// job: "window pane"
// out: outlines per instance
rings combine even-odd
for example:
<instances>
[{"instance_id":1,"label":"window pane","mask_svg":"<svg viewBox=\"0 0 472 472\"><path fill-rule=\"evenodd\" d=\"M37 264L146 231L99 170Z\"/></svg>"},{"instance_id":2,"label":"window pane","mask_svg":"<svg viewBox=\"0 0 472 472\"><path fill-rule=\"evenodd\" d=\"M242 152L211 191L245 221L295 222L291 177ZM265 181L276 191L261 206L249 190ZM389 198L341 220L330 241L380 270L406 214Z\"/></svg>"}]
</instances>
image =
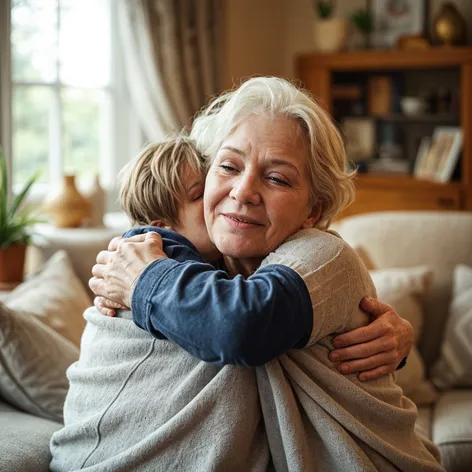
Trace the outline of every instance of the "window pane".
<instances>
[{"instance_id":1,"label":"window pane","mask_svg":"<svg viewBox=\"0 0 472 472\"><path fill-rule=\"evenodd\" d=\"M60 19L60 38L59 42L60 52L60 80L65 84L80 87L102 87L108 85L109 79L111 36L110 23L110 9L109 0L61 0Z\"/></svg>"},{"instance_id":2,"label":"window pane","mask_svg":"<svg viewBox=\"0 0 472 472\"><path fill-rule=\"evenodd\" d=\"M89 179L100 171L99 161L101 157L102 145L102 112L105 92L99 91L75 89L64 89L62 93L63 107L63 141L64 163L64 172L74 174Z\"/></svg>"},{"instance_id":3,"label":"window pane","mask_svg":"<svg viewBox=\"0 0 472 472\"><path fill-rule=\"evenodd\" d=\"M12 47L12 63L14 80L22 81L51 82L56 79L57 37L57 0L12 0L12 29L11 33Z\"/></svg>"},{"instance_id":4,"label":"window pane","mask_svg":"<svg viewBox=\"0 0 472 472\"><path fill-rule=\"evenodd\" d=\"M15 86L13 92L13 180L15 184L24 184L36 171L41 171L40 182L48 182L49 129L51 104L51 91L48 87L26 86Z\"/></svg>"}]
</instances>

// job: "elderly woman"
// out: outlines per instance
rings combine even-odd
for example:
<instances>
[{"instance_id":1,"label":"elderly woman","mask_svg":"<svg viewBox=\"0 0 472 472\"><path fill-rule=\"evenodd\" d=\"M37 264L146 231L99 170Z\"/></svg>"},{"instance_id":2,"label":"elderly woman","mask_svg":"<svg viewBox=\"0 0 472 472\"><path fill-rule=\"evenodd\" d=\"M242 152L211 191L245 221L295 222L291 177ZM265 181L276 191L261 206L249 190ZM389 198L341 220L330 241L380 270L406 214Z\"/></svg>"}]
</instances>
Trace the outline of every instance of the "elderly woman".
<instances>
[{"instance_id":1,"label":"elderly woman","mask_svg":"<svg viewBox=\"0 0 472 472\"><path fill-rule=\"evenodd\" d=\"M344 156L340 139L329 119L311 99L287 83L277 79L252 79L236 91L218 100L194 125L199 146L212 160L205 189L205 218L210 236L223 255L227 272L251 277L261 264L285 264L303 279L313 307L313 319L308 333L302 332L300 350L287 352L286 359L275 359L266 366L259 383L265 423L274 429L268 433L274 464L279 468L306 470L307 466L325 470L348 467L352 470L440 470L433 457L413 431L416 410L395 385L391 374L363 385L354 374L343 378L337 371L337 364L327 358L334 334L365 325L368 319L358 308L360 298L376 294L365 268L349 247L336 236L326 231L330 221L350 199L350 176L344 172ZM215 346L224 351L225 345L207 337L191 313L201 313L205 322L212 323L211 313L199 310L214 307L226 336L233 320L221 318L221 304L208 302L208 298L232 296L218 291L197 297L194 304L186 295L196 293L193 279L185 272L190 264L160 274L158 261L166 257L156 242L156 236L145 235L128 244L119 244L116 253L100 256L99 262L107 262L106 271L100 265L93 268L96 276L107 275L105 280L90 282L98 293L132 308L139 324L155 334L161 332L193 353L211 353ZM265 470L267 460L253 399L253 377L248 369L226 366L219 372L199 371L202 392L212 384L206 395L195 400L194 421L202 420L201 436L208 438L209 432L220 457L217 461L222 470ZM169 424L154 452L147 450L148 456L166 445L181 461L184 450L171 441L185 434L183 423L176 421L177 433ZM244 316L249 328L234 332L235 337L248 334L252 325L259 326L257 321ZM221 422L210 421L209 402L221 415ZM288 408L289 416L278 421L276 414L282 406ZM187 445L188 455L203 446L192 440ZM145 423L160 413L147 407ZM195 456L186 459L188 466L202 466ZM293 452L301 452L300 464L291 463ZM380 354L381 366L389 361L389 354ZM195 334L183 326L191 318ZM211 382L218 377L226 376L224 383ZM125 425L137 419L128 414ZM301 406L300 411L293 396L295 391ZM213 327L208 330L216 337L219 331ZM160 285L177 289L160 291ZM228 438L226 449L218 447ZM212 288L201 284L202 292ZM248 343L254 343L254 336L248 336ZM244 336L235 343L245 344Z\"/></svg>"}]
</instances>

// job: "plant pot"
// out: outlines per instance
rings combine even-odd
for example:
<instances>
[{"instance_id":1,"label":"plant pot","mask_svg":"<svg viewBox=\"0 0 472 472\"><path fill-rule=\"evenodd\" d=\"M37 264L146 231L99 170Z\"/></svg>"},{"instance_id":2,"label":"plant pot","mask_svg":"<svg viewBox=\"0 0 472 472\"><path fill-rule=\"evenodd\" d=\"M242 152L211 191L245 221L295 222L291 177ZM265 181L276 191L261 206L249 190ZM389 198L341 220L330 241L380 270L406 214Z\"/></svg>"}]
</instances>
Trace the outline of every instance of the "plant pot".
<instances>
[{"instance_id":1,"label":"plant pot","mask_svg":"<svg viewBox=\"0 0 472 472\"><path fill-rule=\"evenodd\" d=\"M49 215L55 226L59 228L70 228L79 227L89 214L90 206L88 200L77 190L75 182L75 176L71 175L66 175L63 180L62 185L56 192L46 198L44 205L44 209Z\"/></svg>"},{"instance_id":2,"label":"plant pot","mask_svg":"<svg viewBox=\"0 0 472 472\"><path fill-rule=\"evenodd\" d=\"M16 244L0 250L0 289L10 289L22 282L23 280L26 250L27 246L22 244Z\"/></svg>"},{"instance_id":3,"label":"plant pot","mask_svg":"<svg viewBox=\"0 0 472 472\"><path fill-rule=\"evenodd\" d=\"M314 28L313 35L316 52L331 53L340 51L346 48L349 32L349 23L347 20L336 18L320 20L314 21Z\"/></svg>"}]
</instances>

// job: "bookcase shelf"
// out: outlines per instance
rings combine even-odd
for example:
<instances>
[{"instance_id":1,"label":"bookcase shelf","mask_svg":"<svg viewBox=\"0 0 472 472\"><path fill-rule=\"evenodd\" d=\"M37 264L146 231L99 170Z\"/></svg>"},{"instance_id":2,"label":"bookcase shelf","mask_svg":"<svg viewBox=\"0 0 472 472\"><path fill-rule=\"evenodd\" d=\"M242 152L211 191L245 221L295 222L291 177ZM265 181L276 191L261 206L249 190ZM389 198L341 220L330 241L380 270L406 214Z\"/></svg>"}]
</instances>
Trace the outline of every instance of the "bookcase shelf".
<instances>
[{"instance_id":1,"label":"bookcase shelf","mask_svg":"<svg viewBox=\"0 0 472 472\"><path fill-rule=\"evenodd\" d=\"M359 174L356 180L357 193L356 200L345 212L343 216L366 212L389 210L463 210L472 211L472 47L440 47L423 50L381 50L361 51L330 54L304 54L297 58L297 75L304 87L313 93L322 105L339 122L340 118L336 104L340 101L360 97L355 83L339 86L338 77L343 74L349 78L360 75L391 74L401 78L414 74L427 72L431 78L438 79L442 72L455 74L459 101L457 111L423 114L415 116L405 115L394 110L382 116L373 116L366 113L344 113L341 118L368 118L379 124L390 123L408 130L413 126L425 129L432 129L441 126L460 126L463 134L462 155L457 173L452 182L440 183L418 179L410 175L388 173L382 174L373 173Z\"/></svg>"},{"instance_id":2,"label":"bookcase shelf","mask_svg":"<svg viewBox=\"0 0 472 472\"><path fill-rule=\"evenodd\" d=\"M457 115L448 113L432 114L410 115L406 115L398 113L382 116L368 116L370 115L355 116L345 115L346 118L371 118L375 120L380 121L402 123L425 123L454 125L458 125L460 122L460 117Z\"/></svg>"}]
</instances>

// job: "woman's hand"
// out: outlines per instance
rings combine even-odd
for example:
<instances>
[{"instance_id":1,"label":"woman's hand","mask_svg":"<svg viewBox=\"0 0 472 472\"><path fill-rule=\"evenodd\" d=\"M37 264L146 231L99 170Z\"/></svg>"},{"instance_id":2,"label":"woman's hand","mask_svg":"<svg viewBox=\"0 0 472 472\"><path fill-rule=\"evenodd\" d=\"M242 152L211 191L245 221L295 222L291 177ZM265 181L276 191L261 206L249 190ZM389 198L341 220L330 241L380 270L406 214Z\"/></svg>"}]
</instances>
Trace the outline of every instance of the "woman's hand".
<instances>
[{"instance_id":1,"label":"woman's hand","mask_svg":"<svg viewBox=\"0 0 472 472\"><path fill-rule=\"evenodd\" d=\"M359 306L374 318L373 322L369 325L338 336L333 341L334 350L329 355L330 359L335 362L344 361L338 367L339 371L344 374L360 372L359 379L363 381L376 379L388 373L393 373L401 362L408 354L413 343L413 329L411 324L399 316L391 306L374 299L364 297Z\"/></svg>"},{"instance_id":2,"label":"woman's hand","mask_svg":"<svg viewBox=\"0 0 472 472\"><path fill-rule=\"evenodd\" d=\"M154 232L137 235L130 238L114 238L110 243L107 251L101 251L97 257L97 263L92 269L93 277L89 281L89 286L96 295L103 297L125 307L130 307L132 294L137 280L148 264L158 259L167 258L162 248L162 239L160 235Z\"/></svg>"}]
</instances>

